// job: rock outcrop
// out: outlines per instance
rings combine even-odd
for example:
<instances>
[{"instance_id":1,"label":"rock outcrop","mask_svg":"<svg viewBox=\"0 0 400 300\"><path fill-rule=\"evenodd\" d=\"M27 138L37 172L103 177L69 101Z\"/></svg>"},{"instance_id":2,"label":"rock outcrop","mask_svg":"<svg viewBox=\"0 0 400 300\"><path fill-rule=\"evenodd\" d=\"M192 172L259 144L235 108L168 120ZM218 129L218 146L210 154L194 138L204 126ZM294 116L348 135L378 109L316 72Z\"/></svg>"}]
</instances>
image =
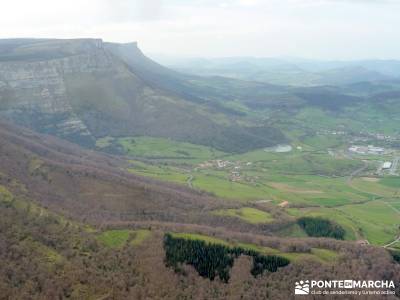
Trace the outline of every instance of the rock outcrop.
<instances>
[{"instance_id":1,"label":"rock outcrop","mask_svg":"<svg viewBox=\"0 0 400 300\"><path fill-rule=\"evenodd\" d=\"M29 59L24 59L16 54L15 59L0 62L0 115L17 123L43 132L57 135L69 139L75 140L88 145L93 144L94 140L88 128L75 113L69 99L65 77L78 73L88 73L105 71L113 67L112 57L103 49L102 40L57 41L49 44L46 40L42 42L46 48L51 46L53 52L60 51L64 48L69 50L64 52L63 57L53 58L46 60L42 60L39 54L36 60L33 55L40 49L41 40L33 42L33 47L27 50L31 54Z\"/></svg>"}]
</instances>

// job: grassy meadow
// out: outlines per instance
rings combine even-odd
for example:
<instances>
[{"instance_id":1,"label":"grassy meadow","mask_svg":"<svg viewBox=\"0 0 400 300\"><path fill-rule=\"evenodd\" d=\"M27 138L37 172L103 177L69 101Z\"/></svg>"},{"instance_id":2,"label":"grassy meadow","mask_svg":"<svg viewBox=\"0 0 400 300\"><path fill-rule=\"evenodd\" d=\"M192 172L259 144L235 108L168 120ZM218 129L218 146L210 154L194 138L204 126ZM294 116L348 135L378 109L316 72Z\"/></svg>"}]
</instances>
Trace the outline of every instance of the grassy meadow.
<instances>
[{"instance_id":1,"label":"grassy meadow","mask_svg":"<svg viewBox=\"0 0 400 300\"><path fill-rule=\"evenodd\" d=\"M101 233L97 236L97 239L106 246L112 248L119 248L123 247L128 243L133 246L138 246L148 238L151 236L151 231L142 229L138 230L132 230L122 229L120 230L108 230Z\"/></svg>"},{"instance_id":2,"label":"grassy meadow","mask_svg":"<svg viewBox=\"0 0 400 300\"><path fill-rule=\"evenodd\" d=\"M362 174L350 179L350 174L368 164L365 172L372 172L379 163L379 159L391 159L387 157L368 156L352 158L342 154L344 150L344 136L317 135L298 138L290 152L278 153L261 149L240 154L227 154L207 147L164 139L145 137L119 138L113 141L103 139L100 143L118 142L127 154L132 157L127 168L132 173L184 185L194 189L208 192L218 197L241 203L244 207L214 211L212 214L227 217L238 218L251 224L271 223L275 221L269 213L246 206L246 203L265 202L281 206L284 212L292 217L311 216L319 216L335 221L346 230L345 240L368 240L371 244L382 245L391 242L399 234L400 216L400 178L393 176L379 177ZM302 237L306 234L299 228L293 226L277 233L282 236ZM217 160L227 163L218 167ZM309 112L317 115L318 111L306 112L305 118Z\"/></svg>"},{"instance_id":3,"label":"grassy meadow","mask_svg":"<svg viewBox=\"0 0 400 300\"><path fill-rule=\"evenodd\" d=\"M245 207L237 209L232 209L218 210L214 212L215 215L232 217L241 219L249 223L255 224L266 223L273 221L273 218L270 213L257 209L248 207Z\"/></svg>"},{"instance_id":4,"label":"grassy meadow","mask_svg":"<svg viewBox=\"0 0 400 300\"><path fill-rule=\"evenodd\" d=\"M199 162L217 157L225 154L224 153L213 148L209 147L182 142L178 142L163 138L145 137L125 137L123 138L118 138L116 142L123 147L126 154L131 156L152 159L159 159L180 160L192 162L192 163Z\"/></svg>"},{"instance_id":5,"label":"grassy meadow","mask_svg":"<svg viewBox=\"0 0 400 300\"><path fill-rule=\"evenodd\" d=\"M347 240L368 240L370 244L380 245L384 245L389 243L394 240L397 235L399 235L400 212L397 212L390 207L387 203L381 200L372 201L361 204L346 205L335 208L304 208L302 209L292 208L288 210L290 214L297 217L304 216L322 217L336 222L342 226L346 231L345 238Z\"/></svg>"}]
</instances>

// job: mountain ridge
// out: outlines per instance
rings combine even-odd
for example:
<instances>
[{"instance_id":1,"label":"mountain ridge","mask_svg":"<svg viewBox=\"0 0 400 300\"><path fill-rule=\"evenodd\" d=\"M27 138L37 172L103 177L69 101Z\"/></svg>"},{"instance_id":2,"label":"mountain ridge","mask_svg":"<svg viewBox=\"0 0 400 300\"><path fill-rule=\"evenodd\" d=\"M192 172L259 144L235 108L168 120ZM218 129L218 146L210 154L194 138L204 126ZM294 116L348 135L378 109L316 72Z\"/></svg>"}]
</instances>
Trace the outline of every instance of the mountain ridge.
<instances>
[{"instance_id":1,"label":"mountain ridge","mask_svg":"<svg viewBox=\"0 0 400 300\"><path fill-rule=\"evenodd\" d=\"M213 105L197 96L182 89L185 83L179 78L179 74L161 66L145 57L135 43L118 46L95 39L84 39L80 40L20 40L9 42L5 57L9 60L0 60L0 116L41 132L52 134L93 148L96 138L108 136L130 136L145 135L168 138L211 146L219 149L233 151L245 151L251 148L270 146L284 140L284 136L276 129L270 126L250 124L245 126L241 125L233 118L227 115L228 121L223 124L217 120L221 107L217 104ZM167 86L178 86L178 89L167 89ZM62 48L61 57L54 56ZM244 144L240 141L245 140L249 142ZM123 49L122 54L117 49ZM127 50L131 55L126 55Z\"/></svg>"}]
</instances>

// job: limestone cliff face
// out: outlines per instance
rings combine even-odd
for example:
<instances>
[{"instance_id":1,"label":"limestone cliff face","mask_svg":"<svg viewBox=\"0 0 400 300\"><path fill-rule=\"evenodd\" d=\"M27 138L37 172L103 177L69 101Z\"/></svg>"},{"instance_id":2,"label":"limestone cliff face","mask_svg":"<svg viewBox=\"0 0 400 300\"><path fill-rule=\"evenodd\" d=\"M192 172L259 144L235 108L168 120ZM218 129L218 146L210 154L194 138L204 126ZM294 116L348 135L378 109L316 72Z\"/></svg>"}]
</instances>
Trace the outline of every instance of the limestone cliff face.
<instances>
[{"instance_id":1,"label":"limestone cliff face","mask_svg":"<svg viewBox=\"0 0 400 300\"><path fill-rule=\"evenodd\" d=\"M107 136L121 137L142 135L169 138L176 140L211 146L224 151L241 151L275 145L283 141L284 137L277 129L256 124L252 126L244 125L237 121L235 114L225 114L226 109L217 103L213 103L203 98L203 89L192 91L191 78L163 67L145 56L135 44L109 44L97 39L59 40L30 40L0 40L0 119L4 118L42 133L52 134L86 146L93 146L97 138ZM220 123L222 113L224 121Z\"/></svg>"},{"instance_id":2,"label":"limestone cliff face","mask_svg":"<svg viewBox=\"0 0 400 300\"><path fill-rule=\"evenodd\" d=\"M34 128L39 131L58 135L63 137L77 140L82 143L89 144L93 142L90 132L85 124L76 115L69 99L65 80L66 76L73 76L77 74L108 71L119 66L113 62L112 57L105 51L101 40L80 40L74 43L69 41L59 41L52 45L57 52L64 47L70 50L63 57L46 60L34 60L0 61L0 116L10 119L19 124ZM33 52L41 44L36 42ZM44 46L48 47L48 42Z\"/></svg>"},{"instance_id":3,"label":"limestone cliff face","mask_svg":"<svg viewBox=\"0 0 400 300\"><path fill-rule=\"evenodd\" d=\"M83 40L35 40L24 43L20 41L15 45L3 50L0 39L0 117L4 117L24 126L32 128L40 132L52 134L86 145L93 145L97 137L106 136L154 135L182 139L190 135L181 123L192 123L193 117L200 118L190 103L154 85L144 74L142 67L157 65L142 54L136 43L123 45L104 43L100 40L87 39ZM135 65L131 67L123 57L135 58ZM201 117L208 130L208 119ZM115 47L124 51L113 51Z\"/></svg>"}]
</instances>

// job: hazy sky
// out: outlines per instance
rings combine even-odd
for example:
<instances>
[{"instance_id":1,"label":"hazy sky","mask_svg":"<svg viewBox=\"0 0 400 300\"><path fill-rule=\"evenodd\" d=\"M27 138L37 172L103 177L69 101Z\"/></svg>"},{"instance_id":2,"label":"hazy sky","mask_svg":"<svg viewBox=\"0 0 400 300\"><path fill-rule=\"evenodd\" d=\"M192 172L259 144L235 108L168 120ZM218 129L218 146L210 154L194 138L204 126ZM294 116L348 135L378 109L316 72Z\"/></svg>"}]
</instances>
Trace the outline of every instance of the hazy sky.
<instances>
[{"instance_id":1,"label":"hazy sky","mask_svg":"<svg viewBox=\"0 0 400 300\"><path fill-rule=\"evenodd\" d=\"M298 57L344 59L363 58L400 58L400 0L228 0L222 1L210 0L36 0L13 0L2 1L0 15L0 38L21 37L55 37L62 38L85 37L98 37L108 41L122 42L137 41L145 53L161 53L169 55L198 56L294 56Z\"/></svg>"}]
</instances>

